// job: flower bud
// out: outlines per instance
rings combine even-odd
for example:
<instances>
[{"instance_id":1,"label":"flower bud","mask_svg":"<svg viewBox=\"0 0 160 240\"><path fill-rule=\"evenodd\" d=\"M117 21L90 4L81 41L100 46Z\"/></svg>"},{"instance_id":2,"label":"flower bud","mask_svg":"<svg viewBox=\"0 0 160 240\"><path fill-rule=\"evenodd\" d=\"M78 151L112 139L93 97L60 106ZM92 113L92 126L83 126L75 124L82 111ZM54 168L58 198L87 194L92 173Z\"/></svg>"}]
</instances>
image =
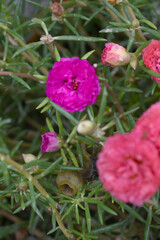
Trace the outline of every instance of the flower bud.
<instances>
[{"instance_id":1,"label":"flower bud","mask_svg":"<svg viewBox=\"0 0 160 240\"><path fill-rule=\"evenodd\" d=\"M119 66L125 65L129 63L131 56L130 58L130 53L127 52L125 48L117 44L111 43L106 43L103 51L101 56L101 60L103 64L114 67Z\"/></svg>"},{"instance_id":2,"label":"flower bud","mask_svg":"<svg viewBox=\"0 0 160 240\"><path fill-rule=\"evenodd\" d=\"M84 121L80 121L77 128L77 132L83 135L92 135L94 133L95 129L96 128L95 123L91 122L93 121L87 120L82 120Z\"/></svg>"},{"instance_id":3,"label":"flower bud","mask_svg":"<svg viewBox=\"0 0 160 240\"><path fill-rule=\"evenodd\" d=\"M83 186L83 179L79 176L77 172L69 171L60 171L62 172L58 173L56 180L57 185L60 191L64 194L69 196L73 196L76 195L77 192L80 187Z\"/></svg>"},{"instance_id":4,"label":"flower bud","mask_svg":"<svg viewBox=\"0 0 160 240\"><path fill-rule=\"evenodd\" d=\"M35 155L31 154L22 154L23 158L25 163L28 163L32 161L37 160L37 157Z\"/></svg>"},{"instance_id":5,"label":"flower bud","mask_svg":"<svg viewBox=\"0 0 160 240\"><path fill-rule=\"evenodd\" d=\"M64 11L64 9L62 5L58 3L53 3L50 7L51 10L55 17L59 17L63 15Z\"/></svg>"},{"instance_id":6,"label":"flower bud","mask_svg":"<svg viewBox=\"0 0 160 240\"><path fill-rule=\"evenodd\" d=\"M46 133L42 135L41 134L42 139L42 143L41 148L42 153L47 152L53 152L58 150L59 148L59 140L56 133L54 132L48 132Z\"/></svg>"}]
</instances>

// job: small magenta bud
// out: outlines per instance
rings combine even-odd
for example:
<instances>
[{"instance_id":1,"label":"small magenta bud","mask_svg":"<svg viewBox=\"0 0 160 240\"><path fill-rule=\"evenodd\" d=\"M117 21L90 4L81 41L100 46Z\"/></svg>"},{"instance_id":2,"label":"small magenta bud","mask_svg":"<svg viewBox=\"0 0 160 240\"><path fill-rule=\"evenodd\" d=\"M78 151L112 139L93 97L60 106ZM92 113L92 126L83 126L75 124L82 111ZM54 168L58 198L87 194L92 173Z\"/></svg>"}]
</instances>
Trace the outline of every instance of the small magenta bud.
<instances>
[{"instance_id":1,"label":"small magenta bud","mask_svg":"<svg viewBox=\"0 0 160 240\"><path fill-rule=\"evenodd\" d=\"M114 67L119 66L125 65L129 63L131 56L130 58L130 53L127 52L125 48L117 44L112 43L109 43L105 44L105 47L102 53L101 58L102 63L106 65Z\"/></svg>"},{"instance_id":2,"label":"small magenta bud","mask_svg":"<svg viewBox=\"0 0 160 240\"><path fill-rule=\"evenodd\" d=\"M83 135L92 135L94 132L96 128L95 122L94 124L92 121L88 120L82 120L84 121L80 121L77 128L77 132Z\"/></svg>"},{"instance_id":3,"label":"small magenta bud","mask_svg":"<svg viewBox=\"0 0 160 240\"><path fill-rule=\"evenodd\" d=\"M79 176L77 172L69 171L60 171L62 172L58 173L56 180L57 185L60 191L64 194L69 196L73 196L76 195L77 192L80 187L83 186L83 179Z\"/></svg>"},{"instance_id":4,"label":"small magenta bud","mask_svg":"<svg viewBox=\"0 0 160 240\"><path fill-rule=\"evenodd\" d=\"M28 163L32 161L37 160L37 157L35 155L31 154L22 154L23 158L25 163Z\"/></svg>"},{"instance_id":5,"label":"small magenta bud","mask_svg":"<svg viewBox=\"0 0 160 240\"><path fill-rule=\"evenodd\" d=\"M41 148L42 153L49 152L53 152L58 150L59 148L59 140L56 133L54 132L48 132L46 133L42 135L41 134L42 139L42 143Z\"/></svg>"}]
</instances>

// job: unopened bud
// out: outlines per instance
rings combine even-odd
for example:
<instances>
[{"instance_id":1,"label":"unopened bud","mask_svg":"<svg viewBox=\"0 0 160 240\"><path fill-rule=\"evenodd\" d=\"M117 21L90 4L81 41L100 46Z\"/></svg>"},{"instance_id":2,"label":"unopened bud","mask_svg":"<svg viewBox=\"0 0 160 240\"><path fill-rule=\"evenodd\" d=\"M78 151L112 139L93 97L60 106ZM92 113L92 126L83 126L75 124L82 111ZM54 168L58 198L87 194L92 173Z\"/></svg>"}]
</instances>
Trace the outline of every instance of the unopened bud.
<instances>
[{"instance_id":1,"label":"unopened bud","mask_svg":"<svg viewBox=\"0 0 160 240\"><path fill-rule=\"evenodd\" d=\"M58 3L53 3L50 7L50 8L52 12L54 17L57 18L61 17L64 13L64 9L62 5Z\"/></svg>"},{"instance_id":2,"label":"unopened bud","mask_svg":"<svg viewBox=\"0 0 160 240\"><path fill-rule=\"evenodd\" d=\"M22 154L23 158L25 163L28 163L32 161L37 160L37 157L35 155L31 154Z\"/></svg>"},{"instance_id":3,"label":"unopened bud","mask_svg":"<svg viewBox=\"0 0 160 240\"><path fill-rule=\"evenodd\" d=\"M79 123L77 129L78 133L82 134L83 135L92 135L94 133L95 129L96 128L95 123L91 122L93 121L88 120L84 120L80 122Z\"/></svg>"},{"instance_id":4,"label":"unopened bud","mask_svg":"<svg viewBox=\"0 0 160 240\"><path fill-rule=\"evenodd\" d=\"M131 58L130 53L127 52L125 48L117 44L111 43L107 43L106 42L105 47L102 53L101 60L103 64L114 67L118 66L122 66L128 64Z\"/></svg>"},{"instance_id":5,"label":"unopened bud","mask_svg":"<svg viewBox=\"0 0 160 240\"><path fill-rule=\"evenodd\" d=\"M42 139L42 143L41 148L42 153L49 152L53 152L58 150L60 146L60 142L58 138L56 133L54 132L48 132L46 133L42 135L41 134Z\"/></svg>"},{"instance_id":6,"label":"unopened bud","mask_svg":"<svg viewBox=\"0 0 160 240\"><path fill-rule=\"evenodd\" d=\"M139 21L137 20L139 19L135 19L131 22L131 26L130 24L131 28L133 28L134 29L139 27L140 25Z\"/></svg>"}]
</instances>

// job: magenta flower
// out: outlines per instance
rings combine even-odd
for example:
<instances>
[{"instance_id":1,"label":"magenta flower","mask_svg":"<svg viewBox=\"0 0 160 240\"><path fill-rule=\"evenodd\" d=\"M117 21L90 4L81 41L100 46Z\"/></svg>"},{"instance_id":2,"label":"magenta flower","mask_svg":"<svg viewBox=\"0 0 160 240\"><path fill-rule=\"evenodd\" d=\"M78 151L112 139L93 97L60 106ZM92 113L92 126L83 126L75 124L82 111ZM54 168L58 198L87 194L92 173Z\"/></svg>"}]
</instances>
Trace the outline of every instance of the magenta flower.
<instances>
[{"instance_id":1,"label":"magenta flower","mask_svg":"<svg viewBox=\"0 0 160 240\"><path fill-rule=\"evenodd\" d=\"M42 143L41 148L42 153L47 152L53 152L58 150L59 148L59 141L57 137L57 134L54 132L48 132L46 133L42 135L41 134L42 139Z\"/></svg>"},{"instance_id":2,"label":"magenta flower","mask_svg":"<svg viewBox=\"0 0 160 240\"><path fill-rule=\"evenodd\" d=\"M130 55L126 50L125 48L117 44L113 43L106 43L101 56L101 60L103 64L114 67L128 64L130 60Z\"/></svg>"},{"instance_id":3,"label":"magenta flower","mask_svg":"<svg viewBox=\"0 0 160 240\"><path fill-rule=\"evenodd\" d=\"M155 194L158 189L159 185L160 167L160 163L157 149L155 147L152 143L146 140L142 140L138 138L134 133L128 133L123 135L119 134L115 134L113 137L109 137L105 143L103 148L98 157L97 165L99 176L104 188L108 191L117 199L124 202L128 202L138 206L141 206L145 201L149 199Z\"/></svg>"},{"instance_id":4,"label":"magenta flower","mask_svg":"<svg viewBox=\"0 0 160 240\"><path fill-rule=\"evenodd\" d=\"M134 130L133 130L138 137L139 135L139 138L144 139L150 141L155 145L159 152L160 155L160 102L156 102L158 103L153 104L147 111L143 113L141 117L139 118L137 122Z\"/></svg>"},{"instance_id":5,"label":"magenta flower","mask_svg":"<svg viewBox=\"0 0 160 240\"><path fill-rule=\"evenodd\" d=\"M54 64L52 69L49 73L47 84L46 95L54 102L63 108L68 112L83 111L87 105L93 104L96 102L97 96L100 92L101 89L99 81L94 69L87 60L82 60L77 57L67 58L63 57L60 61Z\"/></svg>"}]
</instances>

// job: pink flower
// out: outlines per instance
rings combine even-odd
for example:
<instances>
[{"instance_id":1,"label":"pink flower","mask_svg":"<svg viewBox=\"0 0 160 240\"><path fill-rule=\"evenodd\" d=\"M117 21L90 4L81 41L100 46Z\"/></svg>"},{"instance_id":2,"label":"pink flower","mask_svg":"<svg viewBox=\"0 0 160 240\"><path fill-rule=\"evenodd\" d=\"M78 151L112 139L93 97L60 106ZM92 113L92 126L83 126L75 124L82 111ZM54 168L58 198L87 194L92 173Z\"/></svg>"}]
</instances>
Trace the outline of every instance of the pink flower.
<instances>
[{"instance_id":1,"label":"pink flower","mask_svg":"<svg viewBox=\"0 0 160 240\"><path fill-rule=\"evenodd\" d=\"M59 141L55 132L48 132L46 133L42 135L41 134L42 139L42 143L41 148L42 153L47 152L53 152L58 150L59 148Z\"/></svg>"},{"instance_id":2,"label":"pink flower","mask_svg":"<svg viewBox=\"0 0 160 240\"><path fill-rule=\"evenodd\" d=\"M128 202L136 205L140 207L143 203L154 195L158 189L159 183L160 167L160 163L158 154L157 150L151 142L137 138L135 134L131 133L128 133L123 135L119 134L115 134L113 137L109 137L105 143L103 148L98 157L97 165L99 176L104 188L108 191L117 199L124 202Z\"/></svg>"},{"instance_id":3,"label":"pink flower","mask_svg":"<svg viewBox=\"0 0 160 240\"><path fill-rule=\"evenodd\" d=\"M97 77L94 69L87 60L82 60L77 57L67 58L63 57L60 61L54 64L52 69L49 73L47 82L47 86L46 95L54 102L63 108L68 112L83 111L87 105L93 104L96 102L97 96L100 92L101 88Z\"/></svg>"},{"instance_id":4,"label":"pink flower","mask_svg":"<svg viewBox=\"0 0 160 240\"><path fill-rule=\"evenodd\" d=\"M148 68L160 74L160 40L152 40L150 44L144 49L143 50L142 52L144 63L146 66ZM160 82L160 78L159 78L152 76L152 80L153 79L158 82Z\"/></svg>"},{"instance_id":5,"label":"pink flower","mask_svg":"<svg viewBox=\"0 0 160 240\"><path fill-rule=\"evenodd\" d=\"M106 43L103 51L101 56L101 60L103 64L108 65L114 67L124 65L129 63L130 59L131 58L129 53L127 52L125 48L117 44L111 43Z\"/></svg>"},{"instance_id":6,"label":"pink flower","mask_svg":"<svg viewBox=\"0 0 160 240\"><path fill-rule=\"evenodd\" d=\"M158 103L153 104L147 111L143 113L141 117L139 118L137 122L134 130L133 130L138 137L139 135L139 138L151 141L157 148L160 154L160 102L156 102Z\"/></svg>"}]
</instances>

